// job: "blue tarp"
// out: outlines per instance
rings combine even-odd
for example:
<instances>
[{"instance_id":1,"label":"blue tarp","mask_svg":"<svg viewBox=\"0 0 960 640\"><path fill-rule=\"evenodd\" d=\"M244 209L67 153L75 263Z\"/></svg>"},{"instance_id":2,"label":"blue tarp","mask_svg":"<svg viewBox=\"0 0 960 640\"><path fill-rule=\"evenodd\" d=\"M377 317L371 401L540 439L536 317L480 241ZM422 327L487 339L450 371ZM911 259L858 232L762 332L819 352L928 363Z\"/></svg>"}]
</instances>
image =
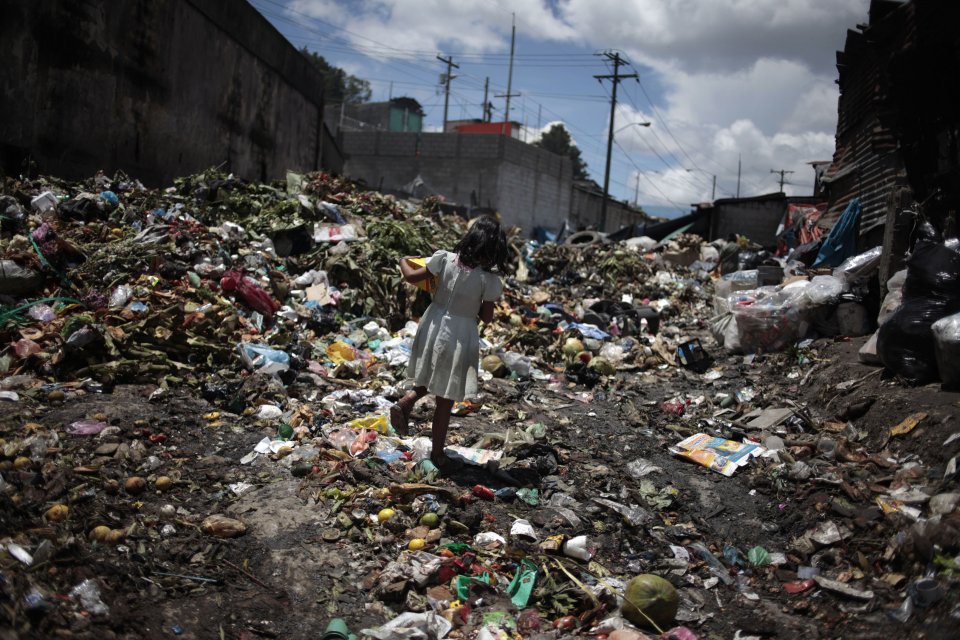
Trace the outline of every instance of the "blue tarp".
<instances>
[{"instance_id":1,"label":"blue tarp","mask_svg":"<svg viewBox=\"0 0 960 640\"><path fill-rule=\"evenodd\" d=\"M849 203L823 243L812 267L837 267L846 259L856 254L857 246L857 233L859 220L862 210L859 198L854 198Z\"/></svg>"}]
</instances>

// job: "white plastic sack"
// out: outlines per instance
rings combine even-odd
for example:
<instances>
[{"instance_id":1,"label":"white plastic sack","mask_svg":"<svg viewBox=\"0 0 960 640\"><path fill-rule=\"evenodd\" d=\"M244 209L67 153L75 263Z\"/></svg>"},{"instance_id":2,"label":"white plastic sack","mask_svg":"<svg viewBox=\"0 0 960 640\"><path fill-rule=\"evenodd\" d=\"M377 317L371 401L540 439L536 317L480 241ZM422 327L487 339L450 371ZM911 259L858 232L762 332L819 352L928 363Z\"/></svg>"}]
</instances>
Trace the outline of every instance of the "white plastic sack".
<instances>
[{"instance_id":1,"label":"white plastic sack","mask_svg":"<svg viewBox=\"0 0 960 640\"><path fill-rule=\"evenodd\" d=\"M656 240L646 236L641 236L628 239L624 241L628 248L641 251L650 251L658 244Z\"/></svg>"},{"instance_id":2,"label":"white plastic sack","mask_svg":"<svg viewBox=\"0 0 960 640\"><path fill-rule=\"evenodd\" d=\"M903 269L895 273L887 282L887 291L890 292L902 290L907 276L907 269Z\"/></svg>"},{"instance_id":3,"label":"white plastic sack","mask_svg":"<svg viewBox=\"0 0 960 640\"><path fill-rule=\"evenodd\" d=\"M836 303L839 296L843 293L844 287L844 283L840 278L833 276L815 276L805 290L804 294L807 298L812 306L822 306Z\"/></svg>"},{"instance_id":4,"label":"white plastic sack","mask_svg":"<svg viewBox=\"0 0 960 640\"><path fill-rule=\"evenodd\" d=\"M513 352L506 352L502 355L502 359L505 365L510 371L515 373L521 378L525 378L531 376L532 364L530 358L521 354Z\"/></svg>"},{"instance_id":5,"label":"white plastic sack","mask_svg":"<svg viewBox=\"0 0 960 640\"><path fill-rule=\"evenodd\" d=\"M879 310L877 320L878 325L882 325L901 305L903 296L901 288L890 290L884 299Z\"/></svg>"},{"instance_id":6,"label":"white plastic sack","mask_svg":"<svg viewBox=\"0 0 960 640\"><path fill-rule=\"evenodd\" d=\"M882 254L882 245L871 249L858 255L848 258L833 271L833 276L842 279L849 283L860 283L866 281L879 267Z\"/></svg>"},{"instance_id":7,"label":"white plastic sack","mask_svg":"<svg viewBox=\"0 0 960 640\"><path fill-rule=\"evenodd\" d=\"M960 387L960 312L934 322L931 328L934 336L936 348L936 357L941 381L945 387L952 388Z\"/></svg>"},{"instance_id":8,"label":"white plastic sack","mask_svg":"<svg viewBox=\"0 0 960 640\"><path fill-rule=\"evenodd\" d=\"M712 334L719 345L733 353L739 353L741 348L736 318L732 313L728 312L710 319L709 327Z\"/></svg>"}]
</instances>

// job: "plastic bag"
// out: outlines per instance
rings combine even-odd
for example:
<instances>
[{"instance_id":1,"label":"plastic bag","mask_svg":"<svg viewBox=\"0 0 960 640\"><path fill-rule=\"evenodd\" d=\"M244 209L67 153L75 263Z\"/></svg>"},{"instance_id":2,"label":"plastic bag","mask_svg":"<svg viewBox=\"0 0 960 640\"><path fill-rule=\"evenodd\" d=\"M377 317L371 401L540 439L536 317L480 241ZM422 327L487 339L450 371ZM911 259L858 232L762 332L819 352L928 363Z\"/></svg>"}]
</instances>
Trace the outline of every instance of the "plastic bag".
<instances>
[{"instance_id":1,"label":"plastic bag","mask_svg":"<svg viewBox=\"0 0 960 640\"><path fill-rule=\"evenodd\" d=\"M863 253L846 259L839 266L833 270L833 276L851 283L860 283L864 282L872 276L877 270L880 264L882 253L882 246L877 246Z\"/></svg>"},{"instance_id":2,"label":"plastic bag","mask_svg":"<svg viewBox=\"0 0 960 640\"><path fill-rule=\"evenodd\" d=\"M804 294L809 301L814 306L820 306L836 303L844 288L844 282L839 278L835 276L816 276L810 281L810 285L806 287Z\"/></svg>"},{"instance_id":3,"label":"plastic bag","mask_svg":"<svg viewBox=\"0 0 960 640\"><path fill-rule=\"evenodd\" d=\"M531 361L528 357L518 353L512 352L505 352L502 356L503 362L511 372L516 373L519 378L526 378L530 376L532 371L532 365Z\"/></svg>"},{"instance_id":4,"label":"plastic bag","mask_svg":"<svg viewBox=\"0 0 960 640\"><path fill-rule=\"evenodd\" d=\"M43 283L43 276L38 272L26 267L22 267L12 260L0 260L0 294L9 295L19 295L28 294L39 288Z\"/></svg>"},{"instance_id":5,"label":"plastic bag","mask_svg":"<svg viewBox=\"0 0 960 640\"><path fill-rule=\"evenodd\" d=\"M804 317L803 293L806 287L797 287L778 289L770 287L732 294L729 299L731 311L736 319L740 345L745 353L760 351L768 352L779 351L791 345L806 332L808 325Z\"/></svg>"},{"instance_id":6,"label":"plastic bag","mask_svg":"<svg viewBox=\"0 0 960 640\"><path fill-rule=\"evenodd\" d=\"M728 311L713 318L709 321L709 327L712 334L719 345L733 353L739 353L741 348L736 319L732 313Z\"/></svg>"},{"instance_id":7,"label":"plastic bag","mask_svg":"<svg viewBox=\"0 0 960 640\"><path fill-rule=\"evenodd\" d=\"M108 306L112 309L121 309L126 305L133 293L132 289L127 285L120 285L114 290L110 296Z\"/></svg>"},{"instance_id":8,"label":"plastic bag","mask_svg":"<svg viewBox=\"0 0 960 640\"><path fill-rule=\"evenodd\" d=\"M745 271L735 271L722 276L715 284L715 295L726 297L736 291L754 289L757 285L758 271L754 269Z\"/></svg>"},{"instance_id":9,"label":"plastic bag","mask_svg":"<svg viewBox=\"0 0 960 640\"><path fill-rule=\"evenodd\" d=\"M238 296L242 299L244 303L252 309L261 313L268 320L272 319L275 312L279 309L280 305L275 301L258 285L250 278L245 276L239 271L231 269L225 272L220 282L221 288L225 291L236 291Z\"/></svg>"},{"instance_id":10,"label":"plastic bag","mask_svg":"<svg viewBox=\"0 0 960 640\"><path fill-rule=\"evenodd\" d=\"M249 343L240 343L237 347L246 366L252 370L256 370L261 373L272 374L288 370L290 366L290 356L285 352L271 348L267 346Z\"/></svg>"},{"instance_id":11,"label":"plastic bag","mask_svg":"<svg viewBox=\"0 0 960 640\"><path fill-rule=\"evenodd\" d=\"M901 306L882 324L878 332L878 355L886 368L912 384L922 384L936 379L938 375L935 340L931 327L934 322L960 311L960 242L955 238L942 242L935 242L935 232L928 223L921 228L921 237L907 263L907 274L902 291L903 299Z\"/></svg>"},{"instance_id":12,"label":"plastic bag","mask_svg":"<svg viewBox=\"0 0 960 640\"><path fill-rule=\"evenodd\" d=\"M960 312L934 322L931 326L936 346L936 358L941 380L944 387L952 389L960 388Z\"/></svg>"}]
</instances>

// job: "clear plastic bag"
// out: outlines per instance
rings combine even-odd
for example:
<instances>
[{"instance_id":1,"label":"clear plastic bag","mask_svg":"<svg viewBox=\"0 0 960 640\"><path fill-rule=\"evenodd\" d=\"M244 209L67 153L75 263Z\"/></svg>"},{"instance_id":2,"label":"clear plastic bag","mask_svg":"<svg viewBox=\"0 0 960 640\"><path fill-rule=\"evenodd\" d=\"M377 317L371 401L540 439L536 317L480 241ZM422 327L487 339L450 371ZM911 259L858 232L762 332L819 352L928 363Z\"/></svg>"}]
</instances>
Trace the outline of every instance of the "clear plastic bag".
<instances>
[{"instance_id":1,"label":"clear plastic bag","mask_svg":"<svg viewBox=\"0 0 960 640\"><path fill-rule=\"evenodd\" d=\"M843 293L845 286L843 281L839 278L835 276L815 276L805 290L804 294L809 301L814 306L822 306L836 303L839 296Z\"/></svg>"},{"instance_id":2,"label":"clear plastic bag","mask_svg":"<svg viewBox=\"0 0 960 640\"><path fill-rule=\"evenodd\" d=\"M837 267L833 271L833 276L851 283L861 283L870 278L879 267L883 250L882 246L878 246L860 254L846 259Z\"/></svg>"},{"instance_id":3,"label":"clear plastic bag","mask_svg":"<svg viewBox=\"0 0 960 640\"><path fill-rule=\"evenodd\" d=\"M933 322L932 329L936 345L936 358L941 380L944 387L952 389L960 388L960 312Z\"/></svg>"}]
</instances>

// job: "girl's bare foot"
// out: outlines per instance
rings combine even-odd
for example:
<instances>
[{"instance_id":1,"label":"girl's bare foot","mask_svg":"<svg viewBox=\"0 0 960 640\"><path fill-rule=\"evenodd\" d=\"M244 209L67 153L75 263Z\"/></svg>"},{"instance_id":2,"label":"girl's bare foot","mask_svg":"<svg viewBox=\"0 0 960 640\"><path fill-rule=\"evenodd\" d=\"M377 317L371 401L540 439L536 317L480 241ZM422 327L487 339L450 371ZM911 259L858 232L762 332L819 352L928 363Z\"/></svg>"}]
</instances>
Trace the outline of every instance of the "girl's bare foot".
<instances>
[{"instance_id":1,"label":"girl's bare foot","mask_svg":"<svg viewBox=\"0 0 960 640\"><path fill-rule=\"evenodd\" d=\"M430 460L438 469L441 475L449 475L459 470L463 467L463 461L449 457L441 453L439 456L431 455Z\"/></svg>"},{"instance_id":2,"label":"girl's bare foot","mask_svg":"<svg viewBox=\"0 0 960 640\"><path fill-rule=\"evenodd\" d=\"M393 404L390 408L389 412L391 424L399 436L404 437L408 436L409 430L408 418L406 413L403 409L400 404Z\"/></svg>"}]
</instances>

